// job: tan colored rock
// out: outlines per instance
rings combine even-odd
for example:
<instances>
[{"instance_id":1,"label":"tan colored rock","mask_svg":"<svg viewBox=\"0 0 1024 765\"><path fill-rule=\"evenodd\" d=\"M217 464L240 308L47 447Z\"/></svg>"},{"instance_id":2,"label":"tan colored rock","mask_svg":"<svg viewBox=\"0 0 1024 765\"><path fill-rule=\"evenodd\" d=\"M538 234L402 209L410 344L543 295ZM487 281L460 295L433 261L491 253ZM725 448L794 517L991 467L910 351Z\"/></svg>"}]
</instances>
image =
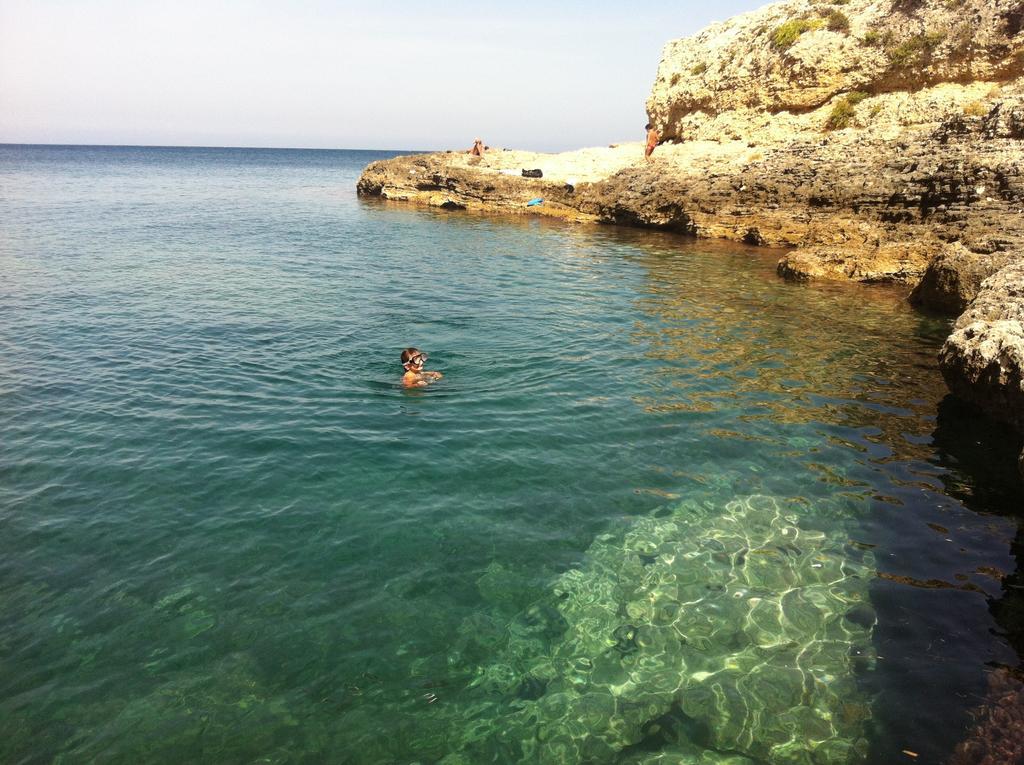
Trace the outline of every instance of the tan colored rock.
<instances>
[{"instance_id":1,"label":"tan colored rock","mask_svg":"<svg viewBox=\"0 0 1024 765\"><path fill-rule=\"evenodd\" d=\"M1011 256L1007 252L992 255L974 252L957 242L945 245L935 258L930 262L924 276L910 295L910 300L913 304L952 315L961 314L977 296L983 281L1008 263Z\"/></svg>"},{"instance_id":2,"label":"tan colored rock","mask_svg":"<svg viewBox=\"0 0 1024 765\"><path fill-rule=\"evenodd\" d=\"M801 280L812 278L846 279L864 282L915 282L925 271L935 244L907 241L894 243L890 242L873 248L849 246L815 246L798 249L782 258L777 266L778 273L786 279Z\"/></svg>"},{"instance_id":3,"label":"tan colored rock","mask_svg":"<svg viewBox=\"0 0 1024 765\"><path fill-rule=\"evenodd\" d=\"M659 146L651 162L644 162L639 142L556 154L502 151L476 157L454 152L398 158L369 166L359 184L360 193L450 208L533 214L661 228L706 238L722 238L765 246L796 248L780 265L780 274L797 278L830 278L916 283L944 242L959 242L972 252L988 254L1024 247L1024 94L1019 84L945 84L911 94L889 94L883 98L902 107L943 109L973 95L988 94L995 99L967 111L963 106L931 116L911 110L912 124L890 136L891 125L870 130L853 128L827 133L805 131L751 146L751 141L695 141ZM541 168L543 179L520 178L521 168ZM526 201L543 196L543 206L526 208Z\"/></svg>"},{"instance_id":4,"label":"tan colored rock","mask_svg":"<svg viewBox=\"0 0 1024 765\"><path fill-rule=\"evenodd\" d=\"M632 155L624 148L609 155L594 155L592 150L578 151L573 159L561 158L554 162L543 160L552 156L526 152L491 152L491 156L471 157L464 153L446 152L423 155L407 155L372 163L364 170L357 185L358 194L366 196L377 196L387 200L417 203L452 210L470 210L518 214L536 214L581 220L595 220L578 210L576 199L579 190L586 187L589 180L609 174L637 155L642 156L642 148L637 144ZM522 169L538 169L544 172L543 178L526 178L521 175ZM527 203L534 198L543 198L543 205L528 208Z\"/></svg>"},{"instance_id":5,"label":"tan colored rock","mask_svg":"<svg viewBox=\"0 0 1024 765\"><path fill-rule=\"evenodd\" d=\"M751 115L754 131L735 126L740 134L757 132L757 114L798 116L823 106L840 95L857 91L876 94L944 83L1006 80L1019 76L1024 64L1018 55L1024 46L1020 31L1021 6L1019 0L965 0L958 2L911 0L852 0L841 5L803 0L772 4L710 27L692 37L670 41L665 47L647 107L648 114L665 139L678 140L707 136L703 130L721 114Z\"/></svg>"},{"instance_id":6,"label":"tan colored rock","mask_svg":"<svg viewBox=\"0 0 1024 765\"><path fill-rule=\"evenodd\" d=\"M940 367L949 389L961 399L972 403L993 418L1009 424L1024 433L1024 255L1018 254L1012 262L984 281L977 297L956 323L953 332L944 344L939 357Z\"/></svg>"}]
</instances>

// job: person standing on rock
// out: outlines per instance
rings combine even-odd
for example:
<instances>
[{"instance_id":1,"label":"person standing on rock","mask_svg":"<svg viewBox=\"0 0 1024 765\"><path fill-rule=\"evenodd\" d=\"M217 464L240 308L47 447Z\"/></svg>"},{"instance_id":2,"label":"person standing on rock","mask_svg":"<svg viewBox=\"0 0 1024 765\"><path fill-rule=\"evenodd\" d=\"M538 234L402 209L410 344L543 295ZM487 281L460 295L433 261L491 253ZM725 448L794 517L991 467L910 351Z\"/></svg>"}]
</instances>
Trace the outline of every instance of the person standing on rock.
<instances>
[{"instance_id":1,"label":"person standing on rock","mask_svg":"<svg viewBox=\"0 0 1024 765\"><path fill-rule=\"evenodd\" d=\"M650 122L646 126L647 133L645 155L645 159L649 160L653 152L659 141L659 136L658 132Z\"/></svg>"}]
</instances>

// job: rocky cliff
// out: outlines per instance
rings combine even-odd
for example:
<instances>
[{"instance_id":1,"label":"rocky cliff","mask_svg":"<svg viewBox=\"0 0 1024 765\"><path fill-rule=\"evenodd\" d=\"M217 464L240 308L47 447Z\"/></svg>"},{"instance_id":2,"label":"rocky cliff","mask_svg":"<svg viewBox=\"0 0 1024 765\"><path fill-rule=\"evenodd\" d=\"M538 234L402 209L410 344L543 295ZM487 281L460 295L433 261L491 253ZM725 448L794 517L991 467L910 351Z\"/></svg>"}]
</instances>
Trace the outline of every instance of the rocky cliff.
<instances>
[{"instance_id":1,"label":"rocky cliff","mask_svg":"<svg viewBox=\"0 0 1024 765\"><path fill-rule=\"evenodd\" d=\"M456 154L428 155L415 167L371 166L359 187L365 193L447 206L518 211L532 195L544 195L546 202L537 213L667 228L692 234L795 248L780 266L780 273L793 278L826 277L918 283L931 262L955 243L982 257L1024 245L1024 37L1023 0L792 0L767 6L666 45L648 104L648 115L667 143L655 151L655 162L643 163L635 149L630 161L597 157L598 150L545 157L504 151L480 158ZM932 279L932 287L916 293L916 301L946 310L971 296L963 285ZM542 168L553 184L512 181L525 164ZM935 291L947 285L957 297ZM573 179L571 193L557 192Z\"/></svg>"},{"instance_id":2,"label":"rocky cliff","mask_svg":"<svg viewBox=\"0 0 1024 765\"><path fill-rule=\"evenodd\" d=\"M854 93L868 96L897 92L911 93L940 83L1005 82L1019 76L1024 66L1020 33L1024 8L1018 0L801 0L774 4L708 28L693 37L672 41L666 44L647 110L666 138L677 140L734 133L740 138L754 125L768 131L779 116L785 116L786 130L823 123L830 115L816 111Z\"/></svg>"},{"instance_id":3,"label":"rocky cliff","mask_svg":"<svg viewBox=\"0 0 1024 765\"><path fill-rule=\"evenodd\" d=\"M971 402L994 418L1007 422L1024 433L1024 258L1016 258L983 282L979 294L957 321L940 354L940 366L950 390L959 397Z\"/></svg>"},{"instance_id":4,"label":"rocky cliff","mask_svg":"<svg viewBox=\"0 0 1024 765\"><path fill-rule=\"evenodd\" d=\"M984 281L987 303L998 303L1024 273L1009 267L1024 257L1024 0L790 0L761 8L666 45L646 109L664 139L649 163L637 144L551 155L492 150L480 158L451 152L400 158L370 165L357 185L360 193L457 209L491 210L662 228L701 237L723 238L790 249L778 266L786 279L833 278L907 283L914 303L954 315L972 304ZM973 330L943 354L944 369L953 392L981 404L1020 375L968 371L983 362L970 343L990 343L990 333ZM1024 429L1024 419L994 404L987 411ZM521 177L522 168L543 170L541 180ZM544 198L542 205L526 207L533 198Z\"/></svg>"}]
</instances>

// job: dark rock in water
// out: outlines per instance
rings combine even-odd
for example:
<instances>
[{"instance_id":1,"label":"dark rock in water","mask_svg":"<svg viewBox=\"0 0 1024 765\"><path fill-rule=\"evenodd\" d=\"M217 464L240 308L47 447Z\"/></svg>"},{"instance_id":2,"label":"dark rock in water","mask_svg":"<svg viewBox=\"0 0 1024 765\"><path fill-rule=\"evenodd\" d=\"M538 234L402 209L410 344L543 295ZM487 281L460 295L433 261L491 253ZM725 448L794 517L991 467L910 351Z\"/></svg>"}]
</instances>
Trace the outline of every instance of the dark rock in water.
<instances>
[{"instance_id":1,"label":"dark rock in water","mask_svg":"<svg viewBox=\"0 0 1024 765\"><path fill-rule=\"evenodd\" d=\"M1010 257L1007 253L985 254L970 251L960 243L953 243L945 246L929 264L923 277L910 295L910 300L913 304L951 315L958 315L973 301L980 291L982 282L1009 262Z\"/></svg>"},{"instance_id":2,"label":"dark rock in water","mask_svg":"<svg viewBox=\"0 0 1024 765\"><path fill-rule=\"evenodd\" d=\"M633 751L659 751L670 745L684 742L688 742L700 748L707 748L710 735L707 725L686 715L678 704L674 704L669 711L645 724L642 729L644 737L640 742L623 750L627 755Z\"/></svg>"},{"instance_id":3,"label":"dark rock in water","mask_svg":"<svg viewBox=\"0 0 1024 765\"><path fill-rule=\"evenodd\" d=\"M548 683L532 675L526 675L522 680L516 691L516 696L521 699L526 700L535 700L541 698L544 694Z\"/></svg>"},{"instance_id":4,"label":"dark rock in water","mask_svg":"<svg viewBox=\"0 0 1024 765\"><path fill-rule=\"evenodd\" d=\"M877 617L874 609L866 603L862 603L855 606L845 613L845 618L851 622L866 629L870 628L877 622Z\"/></svg>"},{"instance_id":5,"label":"dark rock in water","mask_svg":"<svg viewBox=\"0 0 1024 765\"><path fill-rule=\"evenodd\" d=\"M522 177L531 178L539 178L543 177L543 173L541 169L522 169Z\"/></svg>"},{"instance_id":6,"label":"dark rock in water","mask_svg":"<svg viewBox=\"0 0 1024 765\"><path fill-rule=\"evenodd\" d=\"M614 649L625 655L635 652L639 647L636 641L636 627L627 624L619 627L614 630L612 634L612 638L615 642Z\"/></svg>"},{"instance_id":7,"label":"dark rock in water","mask_svg":"<svg viewBox=\"0 0 1024 765\"><path fill-rule=\"evenodd\" d=\"M700 545L701 547L718 552L725 552L725 546L718 539L708 538L710 539L701 540Z\"/></svg>"},{"instance_id":8,"label":"dark rock in water","mask_svg":"<svg viewBox=\"0 0 1024 765\"><path fill-rule=\"evenodd\" d=\"M853 671L858 674L863 674L870 671L874 668L874 657L868 652L857 646L852 646L848 652L850 666Z\"/></svg>"},{"instance_id":9,"label":"dark rock in water","mask_svg":"<svg viewBox=\"0 0 1024 765\"><path fill-rule=\"evenodd\" d=\"M1021 505L1019 477L1021 449L1024 445L1024 434L1017 432L1010 425L979 416L976 406L950 394L939 403L936 427L932 434L935 450L957 465L958 472L972 477L975 488L965 502L972 509L1016 515Z\"/></svg>"},{"instance_id":10,"label":"dark rock in water","mask_svg":"<svg viewBox=\"0 0 1024 765\"><path fill-rule=\"evenodd\" d=\"M801 550L793 544L783 544L781 545L776 545L776 549L782 553L791 557L798 557L802 555Z\"/></svg>"},{"instance_id":11,"label":"dark rock in water","mask_svg":"<svg viewBox=\"0 0 1024 765\"><path fill-rule=\"evenodd\" d=\"M567 628L567 623L560 613L555 609L546 605L534 605L518 616L511 628L515 634L530 635L547 639L551 639L560 636Z\"/></svg>"}]
</instances>

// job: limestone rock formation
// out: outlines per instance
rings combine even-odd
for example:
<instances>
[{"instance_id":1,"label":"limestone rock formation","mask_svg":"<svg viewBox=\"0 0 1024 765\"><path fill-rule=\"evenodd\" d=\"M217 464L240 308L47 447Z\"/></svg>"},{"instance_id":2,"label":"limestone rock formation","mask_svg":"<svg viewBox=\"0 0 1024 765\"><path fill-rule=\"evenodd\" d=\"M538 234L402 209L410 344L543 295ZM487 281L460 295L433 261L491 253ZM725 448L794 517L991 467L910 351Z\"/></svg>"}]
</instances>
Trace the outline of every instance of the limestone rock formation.
<instances>
[{"instance_id":1,"label":"limestone rock formation","mask_svg":"<svg viewBox=\"0 0 1024 765\"><path fill-rule=\"evenodd\" d=\"M648 116L667 141L734 139L760 146L784 145L751 172L784 192L783 200L751 200L803 208L810 218L858 218L868 224L865 235L829 241L815 233L832 227L809 225L799 241L773 240L756 225L748 241L796 245L799 249L780 263L779 273L790 278L824 277L917 282L944 242L961 242L974 253L986 254L1013 246L1020 240L1022 107L1017 84L1024 69L1024 4L1018 0L854 0L848 2L795 0L770 5L708 28L693 37L670 41L665 48L648 104ZM965 303L958 284L937 276L947 265L942 263L918 297L938 308L956 311ZM995 269L978 258L978 272ZM947 296L936 292L947 284L955 291ZM916 233L906 225L924 224Z\"/></svg>"},{"instance_id":2,"label":"limestone rock formation","mask_svg":"<svg viewBox=\"0 0 1024 765\"><path fill-rule=\"evenodd\" d=\"M865 128L795 134L783 143L748 146L746 142L697 141L659 147L652 162L642 162L640 147L580 151L557 155L497 151L480 158L457 152L397 158L369 165L357 186L361 194L449 208L552 215L566 218L662 228L701 237L730 239L760 245L795 248L780 265L782 275L797 278L835 278L915 284L923 277L931 259L955 242L976 255L979 272L992 271L999 260L988 256L1024 245L1024 93L1017 83L999 87L982 114L964 115L963 108L931 116L936 122L906 126L899 141ZM977 87L941 86L913 94L890 94L871 99L894 113L909 103L942 103L976 93ZM947 279L935 279L928 299L938 307L960 308L964 297L934 295L937 288L960 289ZM542 167L543 179L521 178L521 167ZM542 196L544 205L527 209L527 200Z\"/></svg>"},{"instance_id":3,"label":"limestone rock formation","mask_svg":"<svg viewBox=\"0 0 1024 765\"><path fill-rule=\"evenodd\" d=\"M714 509L683 503L662 517L639 518L624 536L604 534L594 542L583 567L565 572L554 584L554 606L538 604L524 611L511 626L504 652L497 663L481 668L471 687L488 698L511 698L500 727L464 737L460 751L443 758L444 765L467 765L479 762L513 762L564 765L609 761L647 765L662 762L701 763L705 765L804 765L865 762L871 707L861 679L873 670L876 660L871 638L876 619L867 590L875 569L872 553L852 547L841 525L829 532L801 527L799 508L774 496L745 496ZM818 509L841 518L842 507ZM476 714L494 713L494 706L476 708ZM465 728L460 712L453 711L458 728Z\"/></svg>"},{"instance_id":4,"label":"limestone rock formation","mask_svg":"<svg viewBox=\"0 0 1024 765\"><path fill-rule=\"evenodd\" d=\"M976 299L957 321L940 354L940 367L949 388L957 396L974 404L995 419L1009 423L1024 433L1024 256L1019 256L984 282Z\"/></svg>"},{"instance_id":5,"label":"limestone rock formation","mask_svg":"<svg viewBox=\"0 0 1024 765\"><path fill-rule=\"evenodd\" d=\"M360 195L406 202L410 201L451 210L471 209L513 213L533 213L570 218L582 217L576 206L578 184L589 177L584 160L578 160L571 169L562 173L552 172L551 162L540 164L535 153L494 151L476 158L461 152L442 152L426 155L408 155L370 164L359 179L357 190ZM521 168L544 167L544 177L540 179L522 177ZM544 199L543 205L528 208L526 202L536 198ZM624 165L613 158L604 162L614 168ZM570 171L576 184L570 184Z\"/></svg>"},{"instance_id":6,"label":"limestone rock formation","mask_svg":"<svg viewBox=\"0 0 1024 765\"><path fill-rule=\"evenodd\" d=\"M843 3L814 0L795 0L768 6L709 27L693 37L670 41L665 47L648 104L648 114L665 138L678 140L716 136L725 122L716 118L723 114L800 114L819 108L838 96L855 92L871 94L914 89L944 82L997 81L1019 76L1023 63L1019 57L1022 10L1020 0L955 0L951 2L927 2L923 0L852 0Z\"/></svg>"},{"instance_id":7,"label":"limestone rock formation","mask_svg":"<svg viewBox=\"0 0 1024 765\"><path fill-rule=\"evenodd\" d=\"M911 303L947 314L956 314L964 311L979 293L982 282L1009 262L1011 257L1007 252L989 256L971 251L958 241L944 246L937 256L929 264L924 276L910 295Z\"/></svg>"}]
</instances>

